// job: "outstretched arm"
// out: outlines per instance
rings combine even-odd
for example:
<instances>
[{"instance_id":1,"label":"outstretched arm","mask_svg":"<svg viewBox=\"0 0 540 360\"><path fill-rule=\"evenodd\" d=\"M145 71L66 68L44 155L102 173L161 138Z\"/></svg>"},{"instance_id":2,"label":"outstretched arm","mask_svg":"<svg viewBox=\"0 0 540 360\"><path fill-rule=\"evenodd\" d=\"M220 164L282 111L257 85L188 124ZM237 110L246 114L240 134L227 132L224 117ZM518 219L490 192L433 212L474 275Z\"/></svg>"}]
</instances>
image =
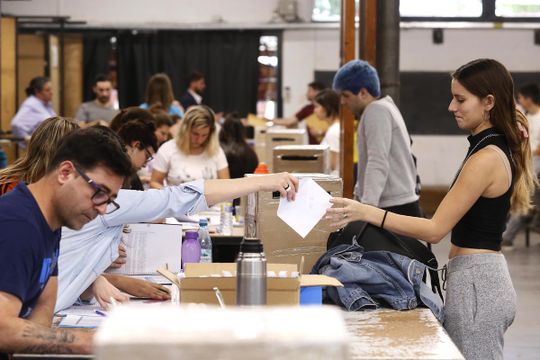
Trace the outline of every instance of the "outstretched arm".
<instances>
[{"instance_id":1,"label":"outstretched arm","mask_svg":"<svg viewBox=\"0 0 540 360\"><path fill-rule=\"evenodd\" d=\"M261 191L279 191L282 197L286 197L290 200L295 199L295 194L298 190L298 179L287 173L280 173L278 174L254 176L234 179L205 180L205 197L209 206L225 201L244 196L251 193Z\"/></svg>"},{"instance_id":2,"label":"outstretched arm","mask_svg":"<svg viewBox=\"0 0 540 360\"><path fill-rule=\"evenodd\" d=\"M457 223L480 197L492 191L495 186L501 188L500 184L501 178L507 182L504 166L496 154L489 150L481 150L467 161L456 181L437 209L432 219L419 218L392 213L388 213L384 222L384 228L399 234L419 239L432 243L437 243L452 230ZM332 220L335 227L344 227L348 222L360 220L368 222L376 226L381 226L385 214L384 210L349 199L335 198L331 200L336 206L327 210L328 218Z\"/></svg>"}]
</instances>

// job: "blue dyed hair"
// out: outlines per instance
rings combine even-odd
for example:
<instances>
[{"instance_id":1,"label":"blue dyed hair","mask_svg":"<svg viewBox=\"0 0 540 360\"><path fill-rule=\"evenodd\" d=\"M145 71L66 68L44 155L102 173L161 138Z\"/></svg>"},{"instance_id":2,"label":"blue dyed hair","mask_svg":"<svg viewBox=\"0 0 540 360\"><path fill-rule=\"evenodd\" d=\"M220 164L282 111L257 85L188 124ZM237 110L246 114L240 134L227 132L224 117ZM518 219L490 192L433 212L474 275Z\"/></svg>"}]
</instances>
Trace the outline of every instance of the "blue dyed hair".
<instances>
[{"instance_id":1,"label":"blue dyed hair","mask_svg":"<svg viewBox=\"0 0 540 360\"><path fill-rule=\"evenodd\" d=\"M333 80L333 89L336 91L349 91L356 96L363 87L374 97L378 97L381 95L380 86L380 81L376 69L367 62L362 60L352 60L341 67L336 74Z\"/></svg>"}]
</instances>

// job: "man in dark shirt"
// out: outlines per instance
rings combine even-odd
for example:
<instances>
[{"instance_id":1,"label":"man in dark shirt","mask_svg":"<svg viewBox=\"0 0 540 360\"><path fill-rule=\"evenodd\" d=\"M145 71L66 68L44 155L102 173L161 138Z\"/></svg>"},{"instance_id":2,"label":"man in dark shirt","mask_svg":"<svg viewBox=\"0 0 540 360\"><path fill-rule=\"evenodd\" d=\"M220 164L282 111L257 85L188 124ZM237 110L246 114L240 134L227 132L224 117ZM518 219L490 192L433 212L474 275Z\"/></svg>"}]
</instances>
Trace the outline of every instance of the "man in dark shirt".
<instances>
[{"instance_id":1,"label":"man in dark shirt","mask_svg":"<svg viewBox=\"0 0 540 360\"><path fill-rule=\"evenodd\" d=\"M131 163L119 138L109 128L95 127L75 131L64 139L50 165L45 176L33 184L20 183L10 192L0 198L0 297L0 358L7 353L17 352L32 353L90 353L93 334L69 329L51 329L57 290L57 263L62 225L78 230L98 215L113 211L118 207L114 200L125 178L131 174Z\"/></svg>"},{"instance_id":2,"label":"man in dark shirt","mask_svg":"<svg viewBox=\"0 0 540 360\"><path fill-rule=\"evenodd\" d=\"M193 72L188 79L188 87L186 93L180 98L180 102L184 108L185 111L187 111L189 107L202 104L202 95L206 87L205 79L203 74L199 72Z\"/></svg>"}]
</instances>

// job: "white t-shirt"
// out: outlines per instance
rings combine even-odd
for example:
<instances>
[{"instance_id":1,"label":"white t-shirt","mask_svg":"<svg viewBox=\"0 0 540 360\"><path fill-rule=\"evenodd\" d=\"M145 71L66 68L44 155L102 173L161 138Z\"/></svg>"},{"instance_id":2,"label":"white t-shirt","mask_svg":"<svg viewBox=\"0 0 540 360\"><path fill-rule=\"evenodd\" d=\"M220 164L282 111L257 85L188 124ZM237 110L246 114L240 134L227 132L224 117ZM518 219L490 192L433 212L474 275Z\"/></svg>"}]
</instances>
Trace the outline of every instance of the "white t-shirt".
<instances>
[{"instance_id":1,"label":"white t-shirt","mask_svg":"<svg viewBox=\"0 0 540 360\"><path fill-rule=\"evenodd\" d=\"M170 186L178 185L187 182L200 179L216 179L218 171L227 168L228 164L224 153L220 146L214 156L210 156L205 152L199 155L187 155L180 151L176 144L176 140L172 139L164 143L159 149L153 162L153 169L167 174L167 184Z\"/></svg>"},{"instance_id":2,"label":"white t-shirt","mask_svg":"<svg viewBox=\"0 0 540 360\"><path fill-rule=\"evenodd\" d=\"M333 123L327 130L325 136L321 142L321 145L328 145L331 152L337 152L339 155L340 149L340 125L339 121ZM337 164L337 169L331 172L332 175L339 175L339 161Z\"/></svg>"},{"instance_id":3,"label":"white t-shirt","mask_svg":"<svg viewBox=\"0 0 540 360\"><path fill-rule=\"evenodd\" d=\"M540 143L540 111L539 111L535 114L527 114L527 118L529 123L529 137L532 150L536 149Z\"/></svg>"}]
</instances>

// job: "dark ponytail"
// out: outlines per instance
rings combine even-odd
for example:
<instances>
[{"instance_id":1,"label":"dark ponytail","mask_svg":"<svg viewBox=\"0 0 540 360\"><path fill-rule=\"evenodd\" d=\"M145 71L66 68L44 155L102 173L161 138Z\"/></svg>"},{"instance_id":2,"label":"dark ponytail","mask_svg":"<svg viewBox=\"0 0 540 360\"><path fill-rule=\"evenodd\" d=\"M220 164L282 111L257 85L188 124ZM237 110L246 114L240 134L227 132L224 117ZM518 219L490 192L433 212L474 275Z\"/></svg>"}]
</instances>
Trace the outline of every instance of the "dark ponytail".
<instances>
[{"instance_id":1,"label":"dark ponytail","mask_svg":"<svg viewBox=\"0 0 540 360\"><path fill-rule=\"evenodd\" d=\"M25 90L27 96L35 95L39 92L43 90L44 87L47 82L50 82L50 79L47 77L36 77L31 80L29 85Z\"/></svg>"}]
</instances>

